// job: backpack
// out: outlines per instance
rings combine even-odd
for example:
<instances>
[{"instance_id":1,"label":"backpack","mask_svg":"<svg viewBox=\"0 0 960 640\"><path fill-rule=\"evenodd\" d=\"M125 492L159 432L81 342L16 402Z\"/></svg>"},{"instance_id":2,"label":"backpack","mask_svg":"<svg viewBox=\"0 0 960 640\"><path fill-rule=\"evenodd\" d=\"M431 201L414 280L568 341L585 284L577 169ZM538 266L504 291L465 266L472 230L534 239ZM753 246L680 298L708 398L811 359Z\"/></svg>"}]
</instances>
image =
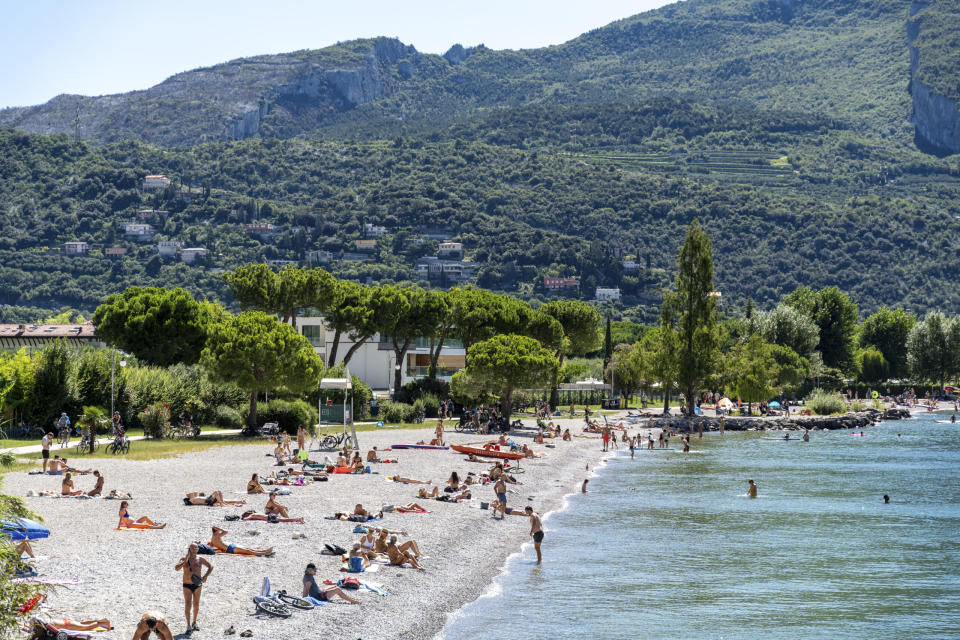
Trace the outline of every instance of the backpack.
<instances>
[{"instance_id":1,"label":"backpack","mask_svg":"<svg viewBox=\"0 0 960 640\"><path fill-rule=\"evenodd\" d=\"M216 555L216 549L211 545L200 543L198 543L198 549L197 553L204 555Z\"/></svg>"}]
</instances>

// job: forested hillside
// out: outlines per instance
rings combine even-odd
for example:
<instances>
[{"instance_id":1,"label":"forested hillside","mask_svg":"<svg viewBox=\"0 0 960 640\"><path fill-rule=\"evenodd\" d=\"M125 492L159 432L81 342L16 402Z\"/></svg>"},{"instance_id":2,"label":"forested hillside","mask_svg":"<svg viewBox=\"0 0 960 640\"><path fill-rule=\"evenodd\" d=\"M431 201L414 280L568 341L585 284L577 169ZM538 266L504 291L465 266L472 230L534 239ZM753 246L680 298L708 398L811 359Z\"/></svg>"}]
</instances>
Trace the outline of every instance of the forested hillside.
<instances>
[{"instance_id":1,"label":"forested hillside","mask_svg":"<svg viewBox=\"0 0 960 640\"><path fill-rule=\"evenodd\" d=\"M8 131L0 135L0 197L7 207L0 234L0 304L91 309L107 294L136 283L180 284L203 296L226 296L218 271L249 261L284 260L305 263L309 251L328 250L334 259L324 266L339 276L374 282L420 280L413 267L417 259L437 253L431 230L463 244L467 259L477 264L476 283L545 300L542 276L580 275L581 288L566 295L592 297L594 287L621 287L628 316L653 318L686 225L697 216L715 240L718 284L730 305L750 297L765 306L800 285L837 285L851 294L867 312L882 304L905 304L915 309L960 302L954 275L960 271L960 251L954 239L960 227L960 170L955 162L933 158L896 145L874 145L835 122L798 114L737 112L679 101L660 100L637 106L610 104L512 110L419 137L367 142L249 140L171 151L128 141L95 147L60 136L37 136ZM157 255L154 246L164 239L210 250L207 258L190 265ZM149 220L157 232L148 245L125 238L120 223L134 221L144 207L164 211ZM374 250L358 254L354 248L365 223L387 227ZM169 189L148 195L139 190L143 176L163 172L175 180ZM88 256L63 256L66 241L88 241ZM255 222L275 225L269 238L250 233L244 225ZM180 182L194 186L189 203L177 198ZM104 257L106 247L125 247L125 257Z\"/></svg>"}]
</instances>

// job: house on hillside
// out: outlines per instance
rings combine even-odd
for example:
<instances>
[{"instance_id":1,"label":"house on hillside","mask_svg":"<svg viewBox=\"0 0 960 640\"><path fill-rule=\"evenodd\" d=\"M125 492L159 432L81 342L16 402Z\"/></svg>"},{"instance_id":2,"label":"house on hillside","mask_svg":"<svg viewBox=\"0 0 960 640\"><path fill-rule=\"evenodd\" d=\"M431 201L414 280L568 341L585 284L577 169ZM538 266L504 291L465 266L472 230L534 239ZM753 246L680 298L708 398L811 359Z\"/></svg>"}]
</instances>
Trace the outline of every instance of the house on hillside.
<instances>
[{"instance_id":1,"label":"house on hillside","mask_svg":"<svg viewBox=\"0 0 960 640\"><path fill-rule=\"evenodd\" d=\"M355 240L355 250L362 251L375 251L377 244L377 239L359 239Z\"/></svg>"},{"instance_id":2,"label":"house on hillside","mask_svg":"<svg viewBox=\"0 0 960 640\"><path fill-rule=\"evenodd\" d=\"M82 255L87 254L89 250L89 246L87 242L79 241L64 242L64 255Z\"/></svg>"},{"instance_id":3,"label":"house on hillside","mask_svg":"<svg viewBox=\"0 0 960 640\"><path fill-rule=\"evenodd\" d=\"M168 211L148 209L138 210L138 218L142 221L150 220L156 217L165 216L169 214Z\"/></svg>"},{"instance_id":4,"label":"house on hillside","mask_svg":"<svg viewBox=\"0 0 960 640\"><path fill-rule=\"evenodd\" d=\"M170 185L171 181L167 176L160 174L156 175L147 175L144 179L142 186L143 191L154 191L163 189Z\"/></svg>"},{"instance_id":5,"label":"house on hillside","mask_svg":"<svg viewBox=\"0 0 960 640\"><path fill-rule=\"evenodd\" d=\"M179 241L161 241L157 243L155 247L158 254L164 257L170 257L178 254L182 245Z\"/></svg>"},{"instance_id":6,"label":"house on hillside","mask_svg":"<svg viewBox=\"0 0 960 640\"><path fill-rule=\"evenodd\" d=\"M9 350L42 348L54 340L61 339L65 340L70 346L79 347L88 345L100 347L106 346L95 336L95 329L92 323L66 325L20 324L0 324L0 350Z\"/></svg>"},{"instance_id":7,"label":"house on hillside","mask_svg":"<svg viewBox=\"0 0 960 640\"><path fill-rule=\"evenodd\" d=\"M183 248L181 252L181 259L184 263L191 264L196 261L206 259L208 251L203 247L196 247L194 248Z\"/></svg>"},{"instance_id":8,"label":"house on hillside","mask_svg":"<svg viewBox=\"0 0 960 640\"><path fill-rule=\"evenodd\" d=\"M272 223L266 222L254 222L245 225L246 232L251 235L259 236L262 240L267 240L277 235L278 231L276 227Z\"/></svg>"},{"instance_id":9,"label":"house on hillside","mask_svg":"<svg viewBox=\"0 0 960 640\"><path fill-rule=\"evenodd\" d=\"M104 249L105 256L110 257L121 257L125 255L128 250L124 247L109 247Z\"/></svg>"},{"instance_id":10,"label":"house on hillside","mask_svg":"<svg viewBox=\"0 0 960 640\"><path fill-rule=\"evenodd\" d=\"M333 256L332 252L324 250L309 250L305 252L305 261L309 264L327 264L333 260Z\"/></svg>"},{"instance_id":11,"label":"house on hillside","mask_svg":"<svg viewBox=\"0 0 960 640\"><path fill-rule=\"evenodd\" d=\"M553 277L545 276L543 279L545 289L553 291L570 288L577 288L580 284L580 278L576 276L562 277Z\"/></svg>"},{"instance_id":12,"label":"house on hillside","mask_svg":"<svg viewBox=\"0 0 960 640\"><path fill-rule=\"evenodd\" d=\"M414 266L417 276L423 279L434 281L444 280L453 283L466 281L474 277L477 264L469 261L447 260L432 256L419 259Z\"/></svg>"},{"instance_id":13,"label":"house on hillside","mask_svg":"<svg viewBox=\"0 0 960 640\"><path fill-rule=\"evenodd\" d=\"M368 238L378 238L387 235L388 231L385 226L380 226L369 223L364 223L364 236Z\"/></svg>"},{"instance_id":14,"label":"house on hillside","mask_svg":"<svg viewBox=\"0 0 960 640\"><path fill-rule=\"evenodd\" d=\"M125 222L120 225L126 238L140 242L147 242L151 240L155 232L152 224L131 222Z\"/></svg>"},{"instance_id":15,"label":"house on hillside","mask_svg":"<svg viewBox=\"0 0 960 640\"><path fill-rule=\"evenodd\" d=\"M293 260L285 259L270 259L266 260L266 264L273 267L277 267L277 268L289 265L297 265L297 261Z\"/></svg>"},{"instance_id":16,"label":"house on hillside","mask_svg":"<svg viewBox=\"0 0 960 640\"><path fill-rule=\"evenodd\" d=\"M621 292L619 288L600 288L598 287L595 292L595 299L598 301L619 301L621 298Z\"/></svg>"},{"instance_id":17,"label":"house on hillside","mask_svg":"<svg viewBox=\"0 0 960 640\"><path fill-rule=\"evenodd\" d=\"M439 243L437 252L437 256L443 258L457 260L461 260L464 254L462 242L452 242L448 241Z\"/></svg>"}]
</instances>

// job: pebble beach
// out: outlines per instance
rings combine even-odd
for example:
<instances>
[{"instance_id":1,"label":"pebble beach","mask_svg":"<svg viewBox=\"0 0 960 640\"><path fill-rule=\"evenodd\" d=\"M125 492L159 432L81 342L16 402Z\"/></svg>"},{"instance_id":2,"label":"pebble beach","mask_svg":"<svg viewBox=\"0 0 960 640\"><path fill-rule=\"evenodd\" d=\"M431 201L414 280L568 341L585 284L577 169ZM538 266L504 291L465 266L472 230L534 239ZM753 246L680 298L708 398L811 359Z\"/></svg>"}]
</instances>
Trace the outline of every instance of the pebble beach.
<instances>
[{"instance_id":1,"label":"pebble beach","mask_svg":"<svg viewBox=\"0 0 960 640\"><path fill-rule=\"evenodd\" d=\"M472 500L454 504L415 497L420 485L391 482L388 475L431 481L442 487L453 470L461 475L485 473L493 464L472 462L451 451L415 450L383 451L397 444L431 440L433 427L417 430L382 430L358 433L362 454L376 445L382 457L399 460L397 464L373 464L371 475L331 475L330 480L295 488L278 499L294 517L304 516L306 524L227 521L223 518L253 508L262 514L267 496L242 494L253 472L265 476L276 470L268 441L228 446L149 462L114 459L71 460L72 465L99 469L105 478L105 493L112 489L131 492L130 515L167 523L164 530L115 531L119 500L26 497L27 505L42 516L52 535L35 543L37 570L42 577L81 581L51 589L42 614L75 619L110 618L116 629L96 637L129 639L144 610L163 612L174 633L186 638L180 573L173 570L191 542L209 540L212 525L228 530L226 541L245 547L275 547L274 557L204 556L215 568L202 591L199 628L190 638L223 637L225 629L251 630L255 638L315 638L321 633L369 640L434 637L444 626L447 614L482 595L509 556L529 540L529 519L509 516L497 521L479 503L494 501L492 485L475 487ZM350 512L358 502L369 510L417 501L432 513L387 513L374 525L407 532L424 553L423 571L385 566L360 578L381 585L388 597L364 590L354 593L363 603L357 607L338 599L310 611L296 611L288 620L257 615L251 598L259 593L263 577L269 577L274 589L300 595L304 568L309 561L318 565L317 580L345 578L340 558L320 554L325 542L348 548L360 539L353 522L324 519L336 512ZM509 485L508 502L515 509L530 505L540 515L559 508L565 495L575 491L604 456L599 439L575 437L570 443L555 439L556 449L533 444L530 435L513 437L548 455L521 463L524 472L514 475L521 484ZM22 473L7 474L5 490L23 497L29 491L58 490L62 477ZM185 492L221 490L227 500L247 500L246 507L184 506ZM484 436L446 432L447 444L477 443ZM86 491L93 487L92 475L74 477L76 486ZM582 431L582 419L559 421L576 435ZM544 564L551 563L549 524L543 544ZM313 460L324 454L311 452Z\"/></svg>"}]
</instances>

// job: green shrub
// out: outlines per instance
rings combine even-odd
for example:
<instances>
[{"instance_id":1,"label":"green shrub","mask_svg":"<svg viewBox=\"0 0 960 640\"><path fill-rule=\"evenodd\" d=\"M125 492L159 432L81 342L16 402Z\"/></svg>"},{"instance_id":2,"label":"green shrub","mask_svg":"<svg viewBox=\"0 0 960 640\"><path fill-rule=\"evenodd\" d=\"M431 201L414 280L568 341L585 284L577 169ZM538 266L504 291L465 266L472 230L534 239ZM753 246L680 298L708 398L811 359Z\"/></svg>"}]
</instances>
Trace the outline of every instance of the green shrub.
<instances>
[{"instance_id":1,"label":"green shrub","mask_svg":"<svg viewBox=\"0 0 960 640\"><path fill-rule=\"evenodd\" d=\"M171 409L166 403L158 402L147 406L138 416L139 420L143 427L145 435L150 438L163 438L167 429L170 424Z\"/></svg>"},{"instance_id":2,"label":"green shrub","mask_svg":"<svg viewBox=\"0 0 960 640\"><path fill-rule=\"evenodd\" d=\"M239 411L234 407L227 405L219 405L214 412L213 424L220 429L242 429L244 425L242 417Z\"/></svg>"},{"instance_id":3,"label":"green shrub","mask_svg":"<svg viewBox=\"0 0 960 640\"><path fill-rule=\"evenodd\" d=\"M865 402L860 400L856 400L849 406L849 411L858 412L866 410L867 406Z\"/></svg>"},{"instance_id":4,"label":"green shrub","mask_svg":"<svg viewBox=\"0 0 960 640\"><path fill-rule=\"evenodd\" d=\"M438 417L439 413L440 401L437 396L431 393L425 393L413 403L416 411L417 410L423 411L425 417L434 418ZM419 407L417 407L417 402L421 403Z\"/></svg>"},{"instance_id":5,"label":"green shrub","mask_svg":"<svg viewBox=\"0 0 960 640\"><path fill-rule=\"evenodd\" d=\"M438 401L448 398L450 394L450 387L448 383L442 380L426 378L422 378L409 382L398 390L395 397L396 401L411 404L417 399L429 395L433 395Z\"/></svg>"},{"instance_id":6,"label":"green shrub","mask_svg":"<svg viewBox=\"0 0 960 640\"><path fill-rule=\"evenodd\" d=\"M276 422L281 430L295 435L298 426L302 424L306 428L318 421L316 408L302 400L275 399L258 405L258 415L261 423Z\"/></svg>"},{"instance_id":7,"label":"green shrub","mask_svg":"<svg viewBox=\"0 0 960 640\"><path fill-rule=\"evenodd\" d=\"M401 423L410 422L415 410L413 406L408 404L390 401L385 401L380 404L380 414L384 422L391 423Z\"/></svg>"},{"instance_id":8,"label":"green shrub","mask_svg":"<svg viewBox=\"0 0 960 640\"><path fill-rule=\"evenodd\" d=\"M832 392L821 389L815 389L806 400L805 405L812 413L820 415L829 415L846 412L845 400L839 392Z\"/></svg>"}]
</instances>

